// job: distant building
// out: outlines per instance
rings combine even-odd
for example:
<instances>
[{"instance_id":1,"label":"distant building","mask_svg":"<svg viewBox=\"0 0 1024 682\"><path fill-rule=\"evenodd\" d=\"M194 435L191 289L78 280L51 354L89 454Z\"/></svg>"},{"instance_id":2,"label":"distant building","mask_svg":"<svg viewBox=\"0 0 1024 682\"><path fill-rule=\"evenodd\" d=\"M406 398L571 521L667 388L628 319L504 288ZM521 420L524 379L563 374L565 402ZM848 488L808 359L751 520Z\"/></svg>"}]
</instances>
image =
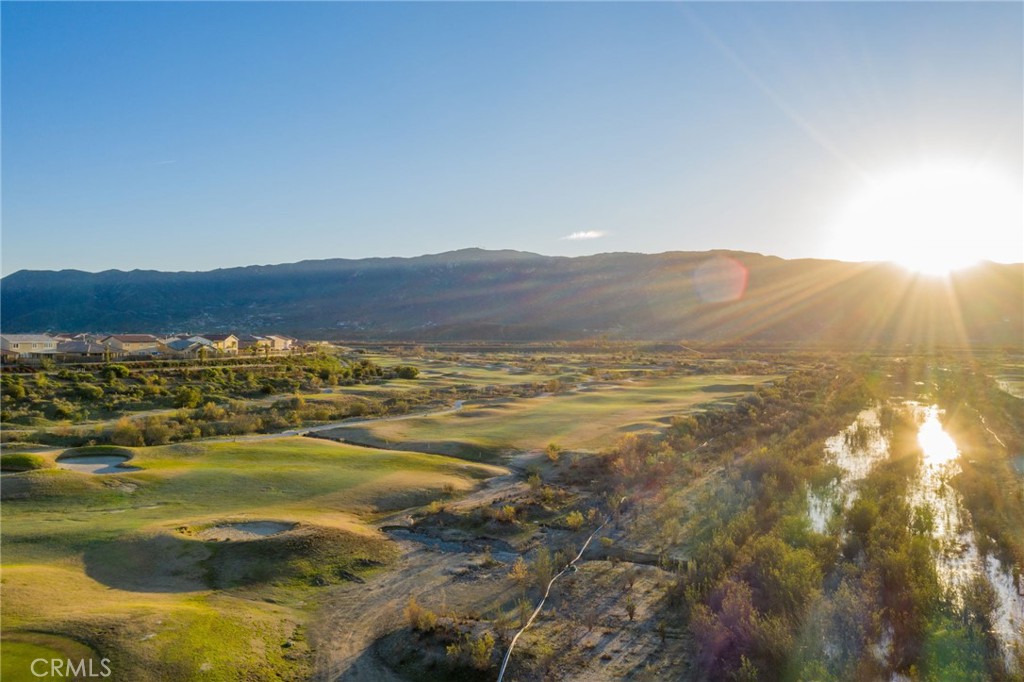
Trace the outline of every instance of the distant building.
<instances>
[{"instance_id":1,"label":"distant building","mask_svg":"<svg viewBox=\"0 0 1024 682\"><path fill-rule=\"evenodd\" d=\"M127 353L103 344L90 341L67 341L58 343L54 356L56 360L67 362L83 359L103 359L110 360L122 357Z\"/></svg>"},{"instance_id":2,"label":"distant building","mask_svg":"<svg viewBox=\"0 0 1024 682\"><path fill-rule=\"evenodd\" d=\"M290 337L278 335L269 335L265 337L270 343L271 350L280 352L290 350L296 345L296 340Z\"/></svg>"},{"instance_id":3,"label":"distant building","mask_svg":"<svg viewBox=\"0 0 1024 682\"><path fill-rule=\"evenodd\" d=\"M5 334L0 336L0 349L16 353L20 356L27 356L35 354L46 354L54 352L57 348L58 340L48 334Z\"/></svg>"},{"instance_id":4,"label":"distant building","mask_svg":"<svg viewBox=\"0 0 1024 682\"><path fill-rule=\"evenodd\" d=\"M238 337L238 345L239 351L248 351L252 352L254 348L258 351L272 348L272 343L269 338L250 334L240 334Z\"/></svg>"},{"instance_id":5,"label":"distant building","mask_svg":"<svg viewBox=\"0 0 1024 682\"><path fill-rule=\"evenodd\" d=\"M123 351L129 354L144 353L150 353L160 350L161 342L155 336L148 334L121 334L104 337L101 342L113 349Z\"/></svg>"},{"instance_id":6,"label":"distant building","mask_svg":"<svg viewBox=\"0 0 1024 682\"><path fill-rule=\"evenodd\" d=\"M233 334L204 334L197 338L206 339L212 343L214 349L222 353L233 354L237 354L239 347L239 339Z\"/></svg>"},{"instance_id":7,"label":"distant building","mask_svg":"<svg viewBox=\"0 0 1024 682\"><path fill-rule=\"evenodd\" d=\"M166 343L169 350L170 354L184 358L196 358L201 357L204 348L211 354L215 353L213 342L201 337L191 337L193 338L177 339L172 340Z\"/></svg>"}]
</instances>

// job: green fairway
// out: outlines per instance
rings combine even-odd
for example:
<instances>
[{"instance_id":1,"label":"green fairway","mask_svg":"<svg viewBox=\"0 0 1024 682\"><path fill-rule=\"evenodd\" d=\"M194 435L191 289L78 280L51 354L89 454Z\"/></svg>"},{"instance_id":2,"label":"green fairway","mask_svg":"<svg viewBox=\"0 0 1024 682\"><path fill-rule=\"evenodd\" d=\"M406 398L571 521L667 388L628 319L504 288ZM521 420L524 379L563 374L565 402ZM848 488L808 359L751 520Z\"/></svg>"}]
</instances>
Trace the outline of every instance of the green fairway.
<instances>
[{"instance_id":1,"label":"green fairway","mask_svg":"<svg viewBox=\"0 0 1024 682\"><path fill-rule=\"evenodd\" d=\"M116 679L266 679L281 674L287 679L305 674L301 628L307 610L315 604L316 586L337 583L388 564L396 555L392 542L363 522L373 514L414 506L465 489L503 470L443 457L370 449L299 437L240 442L224 441L121 450L139 472L100 476L50 467L4 476L3 583L4 679L20 679L6 670L45 645L17 638L28 629L63 633L89 644L112 661ZM244 541L207 540L206 529L240 524L280 526L283 532ZM36 454L52 463L58 452ZM75 454L90 454L90 448L79 448Z\"/></svg>"},{"instance_id":2,"label":"green fairway","mask_svg":"<svg viewBox=\"0 0 1024 682\"><path fill-rule=\"evenodd\" d=\"M569 392L511 401L495 401L472 404L457 412L424 417L378 421L373 424L339 428L324 434L357 443L448 454L477 459L492 457L499 451L507 449L525 450L543 447L551 442L576 450L596 450L611 445L625 433L649 433L665 427L673 416L683 414L710 404L730 401L751 391L755 384L776 379L771 376L723 375L703 375L606 382L591 382Z\"/></svg>"}]
</instances>

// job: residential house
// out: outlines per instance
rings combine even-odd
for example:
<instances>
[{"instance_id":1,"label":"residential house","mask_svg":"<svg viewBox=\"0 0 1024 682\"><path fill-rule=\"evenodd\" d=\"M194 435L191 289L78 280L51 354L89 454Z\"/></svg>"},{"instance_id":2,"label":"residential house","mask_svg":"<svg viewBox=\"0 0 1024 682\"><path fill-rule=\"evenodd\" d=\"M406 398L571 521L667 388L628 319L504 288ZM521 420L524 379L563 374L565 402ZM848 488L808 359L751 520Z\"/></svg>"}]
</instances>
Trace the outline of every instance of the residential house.
<instances>
[{"instance_id":1,"label":"residential house","mask_svg":"<svg viewBox=\"0 0 1024 682\"><path fill-rule=\"evenodd\" d=\"M2 334L0 338L0 348L16 353L20 356L27 356L35 354L48 354L56 351L58 340L48 334Z\"/></svg>"},{"instance_id":2,"label":"residential house","mask_svg":"<svg viewBox=\"0 0 1024 682\"><path fill-rule=\"evenodd\" d=\"M272 351L281 352L290 350L296 345L296 340L290 337L278 335L269 335L265 337L270 343L270 347Z\"/></svg>"},{"instance_id":3,"label":"residential house","mask_svg":"<svg viewBox=\"0 0 1024 682\"><path fill-rule=\"evenodd\" d=\"M248 334L240 334L238 337L238 347L240 352L247 352L254 353L263 352L270 349L272 345L271 341L266 337Z\"/></svg>"},{"instance_id":4,"label":"residential house","mask_svg":"<svg viewBox=\"0 0 1024 682\"><path fill-rule=\"evenodd\" d=\"M104 337L101 342L113 349L123 351L128 354L149 354L160 350L160 341L155 336L148 334L121 334Z\"/></svg>"},{"instance_id":5,"label":"residential house","mask_svg":"<svg viewBox=\"0 0 1024 682\"><path fill-rule=\"evenodd\" d=\"M231 354L237 354L239 347L239 339L233 334L204 334L198 338L202 338L212 342L214 349L222 353Z\"/></svg>"},{"instance_id":6,"label":"residential house","mask_svg":"<svg viewBox=\"0 0 1024 682\"><path fill-rule=\"evenodd\" d=\"M73 362L77 360L88 360L92 359L111 360L125 356L126 352L103 344L90 341L81 341L75 340L58 343L54 356L58 361Z\"/></svg>"},{"instance_id":7,"label":"residential house","mask_svg":"<svg viewBox=\"0 0 1024 682\"><path fill-rule=\"evenodd\" d=\"M215 353L213 342L201 337L194 337L185 339L175 339L170 341L166 344L169 350L170 354L184 358L199 358L203 356L203 349L211 356Z\"/></svg>"}]
</instances>

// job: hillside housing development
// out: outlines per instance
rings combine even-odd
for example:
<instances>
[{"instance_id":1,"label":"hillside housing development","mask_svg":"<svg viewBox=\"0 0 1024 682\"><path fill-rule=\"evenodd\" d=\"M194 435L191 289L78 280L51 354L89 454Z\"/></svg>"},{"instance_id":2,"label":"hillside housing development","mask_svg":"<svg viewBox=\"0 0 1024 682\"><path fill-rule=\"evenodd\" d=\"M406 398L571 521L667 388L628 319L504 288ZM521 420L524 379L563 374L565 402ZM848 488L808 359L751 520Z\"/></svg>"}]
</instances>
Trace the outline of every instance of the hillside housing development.
<instances>
[{"instance_id":1,"label":"hillside housing development","mask_svg":"<svg viewBox=\"0 0 1024 682\"><path fill-rule=\"evenodd\" d=\"M32 363L47 360L64 363L134 359L202 359L215 357L244 355L267 356L289 353L304 347L297 339L283 335L262 335L222 333L189 334L185 333L162 336L146 333L106 334L76 333L72 334L0 334L0 346L3 363Z\"/></svg>"}]
</instances>

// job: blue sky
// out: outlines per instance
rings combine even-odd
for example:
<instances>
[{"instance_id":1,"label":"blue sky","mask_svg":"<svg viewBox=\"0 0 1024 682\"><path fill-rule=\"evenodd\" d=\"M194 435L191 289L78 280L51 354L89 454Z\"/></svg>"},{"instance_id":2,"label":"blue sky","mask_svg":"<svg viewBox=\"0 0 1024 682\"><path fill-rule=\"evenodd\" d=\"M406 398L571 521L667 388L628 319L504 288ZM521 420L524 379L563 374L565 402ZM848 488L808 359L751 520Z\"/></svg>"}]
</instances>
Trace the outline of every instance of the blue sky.
<instances>
[{"instance_id":1,"label":"blue sky","mask_svg":"<svg viewBox=\"0 0 1024 682\"><path fill-rule=\"evenodd\" d=\"M570 255L615 251L739 249L790 257L843 257L829 251L828 228L865 175L936 159L985 164L1018 186L1022 185L1022 41L1024 9L1020 3L443 4L271 3L4 3L2 7L3 269L196 269L333 257L408 256L474 246ZM1021 261L1021 249L993 259Z\"/></svg>"}]
</instances>

